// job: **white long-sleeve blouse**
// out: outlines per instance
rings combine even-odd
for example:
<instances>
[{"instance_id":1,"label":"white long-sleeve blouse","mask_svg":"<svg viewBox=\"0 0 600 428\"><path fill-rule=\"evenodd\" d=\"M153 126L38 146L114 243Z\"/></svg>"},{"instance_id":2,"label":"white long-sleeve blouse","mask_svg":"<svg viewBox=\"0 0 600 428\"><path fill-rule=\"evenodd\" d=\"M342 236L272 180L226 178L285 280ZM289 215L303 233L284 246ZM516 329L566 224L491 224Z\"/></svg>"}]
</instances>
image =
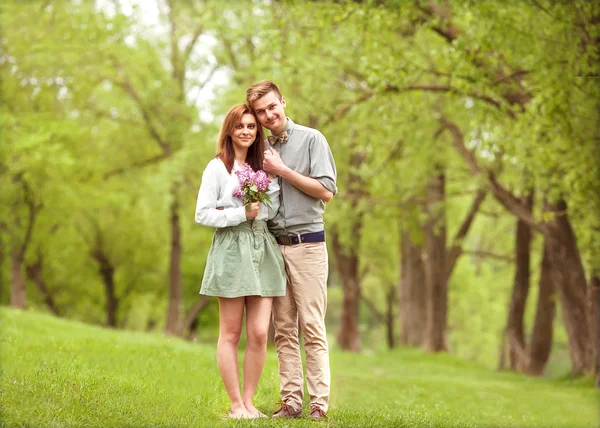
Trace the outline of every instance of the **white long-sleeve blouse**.
<instances>
[{"instance_id":1,"label":"white long-sleeve blouse","mask_svg":"<svg viewBox=\"0 0 600 428\"><path fill-rule=\"evenodd\" d=\"M227 170L224 163L219 158L214 158L208 164L203 173L202 180L198 195L195 216L195 221L200 224L219 228L237 225L247 220L245 208L242 199L233 196L234 190L240 186L235 171L240 170L240 165L235 161L231 174ZM279 194L280 188L278 178L273 178L270 183L267 193L272 201L262 203L256 220L267 220L272 218L276 215L279 208Z\"/></svg>"}]
</instances>

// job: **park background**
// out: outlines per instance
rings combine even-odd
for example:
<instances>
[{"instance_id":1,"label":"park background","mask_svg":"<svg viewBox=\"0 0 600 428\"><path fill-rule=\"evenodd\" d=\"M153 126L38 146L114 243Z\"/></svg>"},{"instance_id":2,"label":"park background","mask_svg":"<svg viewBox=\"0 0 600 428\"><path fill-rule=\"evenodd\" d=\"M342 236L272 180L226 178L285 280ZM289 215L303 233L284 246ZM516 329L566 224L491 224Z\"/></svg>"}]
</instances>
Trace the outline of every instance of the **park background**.
<instances>
[{"instance_id":1,"label":"park background","mask_svg":"<svg viewBox=\"0 0 600 428\"><path fill-rule=\"evenodd\" d=\"M392 1L380 0L348 1L14 0L1 4L0 295L2 325L3 415L9 426L141 426L153 423L186 427L200 407L213 416L227 410L212 353L218 332L217 300L198 295L213 230L194 224L194 210L202 171L214 154L217 134L226 110L234 103L243 102L246 88L260 79L274 79L287 100L287 114L297 123L317 128L326 136L337 163L339 193L327 206L325 216L330 266L327 324L335 385L353 365L367 373L385 373L362 391L383 404L406 384L424 381L421 405L435 413L432 420L398 402L385 414L375 412L368 423L405 424L548 426L553 420L542 391L547 387L565 392L554 407L565 415L556 426L585 426L598 421L598 398L593 385L600 386L600 158L598 61L600 37L600 6L588 1ZM72 363L75 354L90 373L88 379L105 378L110 369L89 363L111 343L150 343L156 351L181 347L203 362L216 401L196 399L190 418L177 422L166 413L141 423L133 405L131 419L117 419L109 404L83 410L75 404L81 397L64 398L74 376L85 376ZM457 379L473 377L475 409L453 417L444 416ZM363 426L345 407L363 399L358 390L332 403L333 424ZM261 398L269 410L277 396L276 363L271 349ZM72 374L40 380L39 370L50 370L48 360ZM123 367L119 376L152 363L154 352ZM436 372L449 374L447 390L438 379L422 380ZM535 385L539 392L518 396L524 385ZM501 398L509 400L506 408L491 410ZM28 384L30 405L19 403ZM97 385L99 397L111 387ZM534 405L516 409L516 400ZM195 397L192 386L181 395Z\"/></svg>"}]
</instances>

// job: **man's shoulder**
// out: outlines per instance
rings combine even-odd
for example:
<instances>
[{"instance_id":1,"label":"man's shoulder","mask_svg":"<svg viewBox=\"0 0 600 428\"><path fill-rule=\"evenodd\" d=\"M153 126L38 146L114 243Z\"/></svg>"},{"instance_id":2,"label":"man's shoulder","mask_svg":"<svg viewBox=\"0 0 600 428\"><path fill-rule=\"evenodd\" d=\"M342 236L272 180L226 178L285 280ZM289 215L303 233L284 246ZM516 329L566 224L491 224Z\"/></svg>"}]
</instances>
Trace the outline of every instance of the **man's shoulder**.
<instances>
[{"instance_id":1,"label":"man's shoulder","mask_svg":"<svg viewBox=\"0 0 600 428\"><path fill-rule=\"evenodd\" d=\"M303 138L312 137L320 137L325 138L324 136L319 130L295 123L294 124L294 133L296 133L297 132L300 137L305 137Z\"/></svg>"}]
</instances>

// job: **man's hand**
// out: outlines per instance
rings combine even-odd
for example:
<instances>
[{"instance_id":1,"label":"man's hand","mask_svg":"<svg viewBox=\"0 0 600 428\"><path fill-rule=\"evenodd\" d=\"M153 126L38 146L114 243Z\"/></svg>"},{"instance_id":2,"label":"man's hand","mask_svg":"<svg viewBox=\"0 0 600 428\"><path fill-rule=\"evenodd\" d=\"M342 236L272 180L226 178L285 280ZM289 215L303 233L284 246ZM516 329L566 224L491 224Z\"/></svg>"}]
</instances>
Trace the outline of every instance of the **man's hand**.
<instances>
[{"instance_id":1,"label":"man's hand","mask_svg":"<svg viewBox=\"0 0 600 428\"><path fill-rule=\"evenodd\" d=\"M253 202L255 203L250 203L245 206L246 210L245 212L246 214L246 218L249 220L256 218L258 216L260 208L260 202Z\"/></svg>"},{"instance_id":2,"label":"man's hand","mask_svg":"<svg viewBox=\"0 0 600 428\"><path fill-rule=\"evenodd\" d=\"M285 167L278 152L270 148L264 152L264 156L263 169L270 177L280 175L281 172Z\"/></svg>"}]
</instances>

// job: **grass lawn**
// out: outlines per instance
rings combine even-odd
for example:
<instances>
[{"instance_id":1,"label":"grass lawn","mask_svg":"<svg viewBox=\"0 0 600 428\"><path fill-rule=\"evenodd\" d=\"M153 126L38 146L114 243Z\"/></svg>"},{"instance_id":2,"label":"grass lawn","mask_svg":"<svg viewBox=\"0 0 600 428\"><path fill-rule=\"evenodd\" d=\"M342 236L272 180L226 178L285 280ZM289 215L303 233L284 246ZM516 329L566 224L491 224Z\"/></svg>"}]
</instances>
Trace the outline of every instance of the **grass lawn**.
<instances>
[{"instance_id":1,"label":"grass lawn","mask_svg":"<svg viewBox=\"0 0 600 428\"><path fill-rule=\"evenodd\" d=\"M308 419L279 421L270 420L230 421L223 418L228 409L227 400L216 366L214 346L194 344L158 335L108 330L43 315L1 308L0 313L0 353L2 368L1 427L168 427L266 426L405 427L599 427L599 394L593 390L591 379L555 381L536 379L509 373L497 373L450 355L429 355L421 351L407 349L376 355L353 355L332 351L331 359L333 384L329 420L317 423ZM257 395L257 407L266 413L274 412L278 398L278 378L275 351L271 349Z\"/></svg>"}]
</instances>

